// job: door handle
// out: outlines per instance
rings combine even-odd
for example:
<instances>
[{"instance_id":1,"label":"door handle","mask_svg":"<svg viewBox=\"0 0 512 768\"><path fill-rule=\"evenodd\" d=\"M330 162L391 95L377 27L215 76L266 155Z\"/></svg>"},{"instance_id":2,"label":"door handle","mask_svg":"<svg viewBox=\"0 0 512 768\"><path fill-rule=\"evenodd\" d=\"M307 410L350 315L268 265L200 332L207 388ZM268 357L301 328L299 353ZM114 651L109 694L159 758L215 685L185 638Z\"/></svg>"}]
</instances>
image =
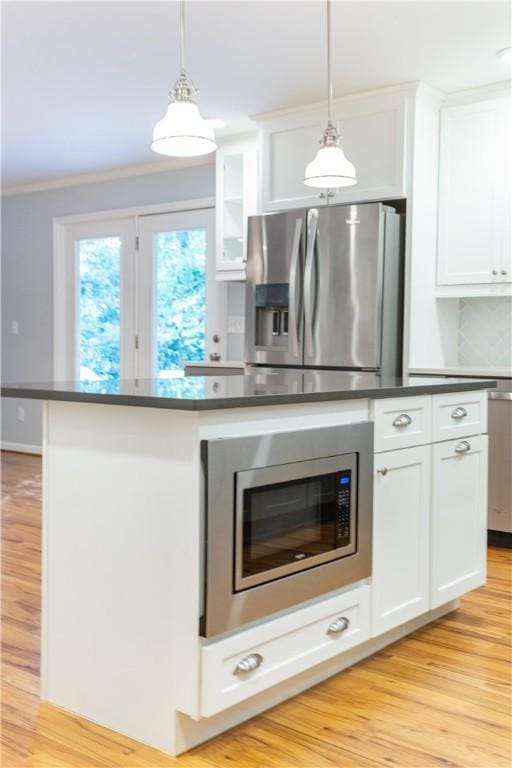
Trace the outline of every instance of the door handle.
<instances>
[{"instance_id":1,"label":"door handle","mask_svg":"<svg viewBox=\"0 0 512 768\"><path fill-rule=\"evenodd\" d=\"M311 209L308 213L307 238L307 244L304 285L304 305L305 327L305 345L306 355L313 356L313 314L312 291L313 274L316 240L318 224L318 209Z\"/></svg>"},{"instance_id":2,"label":"door handle","mask_svg":"<svg viewBox=\"0 0 512 768\"><path fill-rule=\"evenodd\" d=\"M298 269L300 250L302 227L302 219L296 219L291 252L289 279L289 303L288 332L293 355L298 358L299 352L298 340L299 336L300 311L300 301L297 294L298 286Z\"/></svg>"}]
</instances>

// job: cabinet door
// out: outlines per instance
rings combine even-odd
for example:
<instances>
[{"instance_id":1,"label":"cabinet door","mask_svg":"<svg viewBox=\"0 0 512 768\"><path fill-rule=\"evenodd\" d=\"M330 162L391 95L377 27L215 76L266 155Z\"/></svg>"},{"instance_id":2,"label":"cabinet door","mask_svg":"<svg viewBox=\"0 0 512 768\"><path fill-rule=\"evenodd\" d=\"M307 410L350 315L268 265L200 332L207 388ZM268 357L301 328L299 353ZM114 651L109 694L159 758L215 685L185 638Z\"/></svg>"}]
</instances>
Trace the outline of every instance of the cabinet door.
<instances>
[{"instance_id":1,"label":"cabinet door","mask_svg":"<svg viewBox=\"0 0 512 768\"><path fill-rule=\"evenodd\" d=\"M301 207L316 207L326 203L326 194L304 184L305 167L314 157L319 148L319 144L325 127L325 110L311 109L262 122L262 208L264 212Z\"/></svg>"},{"instance_id":2,"label":"cabinet door","mask_svg":"<svg viewBox=\"0 0 512 768\"><path fill-rule=\"evenodd\" d=\"M433 445L432 544L431 573L431 608L437 607L484 583L486 574L487 516L487 435L479 435L465 439L444 442Z\"/></svg>"},{"instance_id":3,"label":"cabinet door","mask_svg":"<svg viewBox=\"0 0 512 768\"><path fill-rule=\"evenodd\" d=\"M472 104L447 108L442 112L441 123L438 263L438 285L501 283L508 277L506 261L510 259L510 197L508 135L506 123L508 105L506 99L494 99Z\"/></svg>"},{"instance_id":4,"label":"cabinet door","mask_svg":"<svg viewBox=\"0 0 512 768\"><path fill-rule=\"evenodd\" d=\"M407 105L405 97L400 94L391 94L386 96L375 97L370 101L361 103L341 101L334 109L335 120L339 125L344 151L347 157L356 167L357 181L355 185L337 190L332 202L338 203L406 197L405 167L406 163L406 134L405 130Z\"/></svg>"},{"instance_id":5,"label":"cabinet door","mask_svg":"<svg viewBox=\"0 0 512 768\"><path fill-rule=\"evenodd\" d=\"M258 213L258 190L259 178L257 138L252 136L247 138L224 143L218 150L216 158L216 235L217 247L216 252L217 280L245 280L245 270L247 241L247 220L248 216Z\"/></svg>"},{"instance_id":6,"label":"cabinet door","mask_svg":"<svg viewBox=\"0 0 512 768\"><path fill-rule=\"evenodd\" d=\"M511 99L504 99L500 102L498 114L499 118L498 135L498 141L500 156L499 160L501 171L497 179L497 196L500 225L498 246L499 256L499 281L506 283L512 283L512 186L511 182L512 174L512 108Z\"/></svg>"},{"instance_id":7,"label":"cabinet door","mask_svg":"<svg viewBox=\"0 0 512 768\"><path fill-rule=\"evenodd\" d=\"M381 199L405 196L405 135L406 97L402 94L390 94L383 96L352 100L342 99L334 104L334 121L342 134L342 144L346 157L356 166L357 184L334 191L329 200L332 204ZM273 211L299 207L317 207L327 202L326 192L304 186L304 173L306 165L315 157L326 125L326 109L315 108L291 113L262 121L262 206L264 211Z\"/></svg>"},{"instance_id":8,"label":"cabinet door","mask_svg":"<svg viewBox=\"0 0 512 768\"><path fill-rule=\"evenodd\" d=\"M372 592L372 636L378 635L428 610L429 606L429 528L430 506L430 445L381 453L375 457Z\"/></svg>"}]
</instances>

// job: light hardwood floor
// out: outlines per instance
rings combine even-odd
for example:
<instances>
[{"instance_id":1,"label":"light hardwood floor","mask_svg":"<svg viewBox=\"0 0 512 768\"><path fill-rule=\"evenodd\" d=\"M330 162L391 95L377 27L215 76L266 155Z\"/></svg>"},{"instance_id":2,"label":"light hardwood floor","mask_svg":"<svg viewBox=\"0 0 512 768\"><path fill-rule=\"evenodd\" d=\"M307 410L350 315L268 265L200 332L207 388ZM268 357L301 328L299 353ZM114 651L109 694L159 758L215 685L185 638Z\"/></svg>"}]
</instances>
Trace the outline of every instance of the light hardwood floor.
<instances>
[{"instance_id":1,"label":"light hardwood floor","mask_svg":"<svg viewBox=\"0 0 512 768\"><path fill-rule=\"evenodd\" d=\"M36 457L4 452L2 456L3 476L3 645L3 692L2 765L11 768L25 766L41 768L138 768L182 766L186 768L299 768L389 766L404 768L434 767L497 768L511 765L510 631L511 551L499 549L489 550L489 584L464 598L460 609L340 674L175 760L65 712L39 704L40 558L41 461Z\"/></svg>"}]
</instances>

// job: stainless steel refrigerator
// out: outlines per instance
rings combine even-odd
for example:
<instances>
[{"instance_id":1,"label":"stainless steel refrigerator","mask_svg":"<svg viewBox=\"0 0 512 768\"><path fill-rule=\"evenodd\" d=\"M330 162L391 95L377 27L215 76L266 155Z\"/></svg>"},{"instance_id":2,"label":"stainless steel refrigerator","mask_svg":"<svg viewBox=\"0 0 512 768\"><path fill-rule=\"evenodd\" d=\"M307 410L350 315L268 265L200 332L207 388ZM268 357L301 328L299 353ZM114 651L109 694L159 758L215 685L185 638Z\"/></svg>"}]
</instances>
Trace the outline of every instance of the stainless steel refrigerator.
<instances>
[{"instance_id":1,"label":"stainless steel refrigerator","mask_svg":"<svg viewBox=\"0 0 512 768\"><path fill-rule=\"evenodd\" d=\"M381 371L393 375L401 374L402 360L403 275L402 243L403 217L391 207L380 202L298 210L250 217L248 223L248 249L246 295L246 362L252 365Z\"/></svg>"}]
</instances>

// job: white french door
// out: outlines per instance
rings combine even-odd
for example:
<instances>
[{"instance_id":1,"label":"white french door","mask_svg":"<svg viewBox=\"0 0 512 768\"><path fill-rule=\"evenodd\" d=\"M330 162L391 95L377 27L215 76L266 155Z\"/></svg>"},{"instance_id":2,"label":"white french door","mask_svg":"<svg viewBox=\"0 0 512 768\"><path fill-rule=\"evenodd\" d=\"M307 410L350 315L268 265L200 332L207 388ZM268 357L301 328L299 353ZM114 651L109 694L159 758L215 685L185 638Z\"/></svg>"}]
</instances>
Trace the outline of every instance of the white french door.
<instances>
[{"instance_id":1,"label":"white french door","mask_svg":"<svg viewBox=\"0 0 512 768\"><path fill-rule=\"evenodd\" d=\"M79 379L85 381L122 378L127 379L180 375L183 361L189 359L207 359L210 354L223 355L226 323L226 287L215 280L214 215L212 208L166 214L149 215L66 224L59 230L60 246L55 250L55 380Z\"/></svg>"},{"instance_id":2,"label":"white french door","mask_svg":"<svg viewBox=\"0 0 512 768\"><path fill-rule=\"evenodd\" d=\"M226 286L215 279L214 246L214 211L204 209L139 217L139 246L137 264L137 283L138 373L139 378L170 377L180 371L184 360L204 360L216 354L223 358L226 321Z\"/></svg>"},{"instance_id":3,"label":"white french door","mask_svg":"<svg viewBox=\"0 0 512 768\"><path fill-rule=\"evenodd\" d=\"M79 223L65 226L60 233L60 247L56 252L54 262L54 306L55 380L91 380L120 378L133 378L135 374L135 361L132 342L135 332L135 249L136 221L133 217Z\"/></svg>"}]
</instances>

